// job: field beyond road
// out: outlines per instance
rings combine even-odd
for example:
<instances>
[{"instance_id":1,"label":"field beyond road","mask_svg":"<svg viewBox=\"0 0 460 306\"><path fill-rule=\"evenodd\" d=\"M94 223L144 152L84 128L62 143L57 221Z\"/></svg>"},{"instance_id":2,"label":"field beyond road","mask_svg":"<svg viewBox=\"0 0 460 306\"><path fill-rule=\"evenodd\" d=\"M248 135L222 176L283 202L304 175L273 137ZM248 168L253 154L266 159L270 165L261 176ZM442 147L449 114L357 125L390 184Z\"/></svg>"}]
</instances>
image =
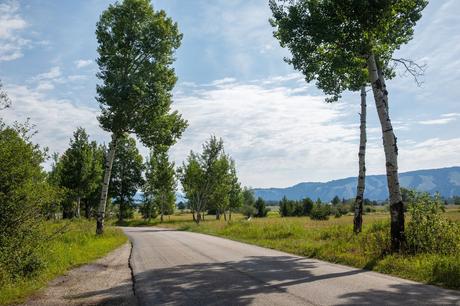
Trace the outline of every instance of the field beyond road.
<instances>
[{"instance_id":1,"label":"field beyond road","mask_svg":"<svg viewBox=\"0 0 460 306\"><path fill-rule=\"evenodd\" d=\"M352 216L348 215L323 221L316 221L306 217L291 217L281 218L272 213L266 218L257 218L247 221L240 215L233 216L233 221L215 220L215 216L206 216L205 221L198 225L193 222L191 214L174 215L166 218L160 225L159 220L154 220L150 223L139 219L131 220L123 225L138 226L154 225L186 231L209 234L307 257L315 258L334 263L338 263L392 275L428 284L432 284L448 288L460 289L460 255L426 254L411 255L407 254L390 254L382 250L387 249L389 242L389 214L384 212L364 214L364 228L362 233L357 236L352 233ZM445 217L460 223L460 207L446 210Z\"/></svg>"}]
</instances>

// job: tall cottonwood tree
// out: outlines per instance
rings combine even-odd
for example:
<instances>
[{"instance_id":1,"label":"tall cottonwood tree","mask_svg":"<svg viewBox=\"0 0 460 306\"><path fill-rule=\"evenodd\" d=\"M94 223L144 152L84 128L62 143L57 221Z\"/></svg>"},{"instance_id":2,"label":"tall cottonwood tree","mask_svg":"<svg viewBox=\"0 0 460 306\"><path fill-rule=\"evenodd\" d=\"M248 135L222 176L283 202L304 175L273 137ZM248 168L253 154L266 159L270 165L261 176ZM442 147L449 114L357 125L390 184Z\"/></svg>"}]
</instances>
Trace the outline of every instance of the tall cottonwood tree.
<instances>
[{"instance_id":1,"label":"tall cottonwood tree","mask_svg":"<svg viewBox=\"0 0 460 306\"><path fill-rule=\"evenodd\" d=\"M118 139L126 133L135 133L143 144L151 149L163 145L170 146L180 137L187 124L176 111L171 112L172 90L177 80L172 66L175 51L180 45L182 35L179 31L176 23L166 16L164 11L155 11L148 0L124 0L111 5L102 14L96 28L99 56L97 60L100 70L97 75L102 82L97 88L97 99L100 104L102 113L98 118L102 128L112 134L105 167L105 171L97 217L97 234L103 233L106 202L112 166Z\"/></svg>"},{"instance_id":2,"label":"tall cottonwood tree","mask_svg":"<svg viewBox=\"0 0 460 306\"><path fill-rule=\"evenodd\" d=\"M399 183L397 155L398 155L397 142L389 116L388 93L384 79L393 77L394 73L389 63L395 50L412 38L414 25L421 17L421 13L427 4L427 0L391 0L369 1L347 0L300 0L296 1L284 0L269 0L273 14L272 25L276 28L274 33L282 45L290 49L293 58L287 61L305 75L306 81L316 80L317 86L330 96L329 101L336 101L344 90L357 91L364 84L371 84L382 132L385 156L391 215L391 242L393 251L399 250L404 240L404 212Z\"/></svg>"}]
</instances>

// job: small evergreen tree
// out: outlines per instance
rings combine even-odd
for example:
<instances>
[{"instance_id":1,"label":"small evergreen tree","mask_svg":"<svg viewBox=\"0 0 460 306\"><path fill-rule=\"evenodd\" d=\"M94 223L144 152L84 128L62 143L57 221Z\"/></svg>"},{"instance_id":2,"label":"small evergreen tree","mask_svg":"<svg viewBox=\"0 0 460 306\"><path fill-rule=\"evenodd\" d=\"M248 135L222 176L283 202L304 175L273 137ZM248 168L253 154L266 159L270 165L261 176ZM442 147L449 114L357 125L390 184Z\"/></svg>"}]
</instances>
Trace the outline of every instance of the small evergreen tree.
<instances>
[{"instance_id":1,"label":"small evergreen tree","mask_svg":"<svg viewBox=\"0 0 460 306\"><path fill-rule=\"evenodd\" d=\"M303 215L306 216L310 215L310 213L313 207L313 201L308 197L302 200L303 211Z\"/></svg>"},{"instance_id":2,"label":"small evergreen tree","mask_svg":"<svg viewBox=\"0 0 460 306\"><path fill-rule=\"evenodd\" d=\"M259 196L255 203L255 208L257 211L255 216L258 217L266 217L268 213L269 209L266 208L266 204L264 200L260 197Z\"/></svg>"}]
</instances>

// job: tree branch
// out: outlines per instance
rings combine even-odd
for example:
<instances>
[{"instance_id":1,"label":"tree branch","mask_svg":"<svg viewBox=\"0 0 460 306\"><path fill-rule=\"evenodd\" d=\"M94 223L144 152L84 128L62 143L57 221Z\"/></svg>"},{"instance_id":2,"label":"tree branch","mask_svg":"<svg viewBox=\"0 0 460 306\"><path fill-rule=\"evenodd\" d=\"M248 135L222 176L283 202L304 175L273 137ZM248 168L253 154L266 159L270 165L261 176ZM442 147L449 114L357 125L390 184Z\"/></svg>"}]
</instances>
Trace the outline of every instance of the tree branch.
<instances>
[{"instance_id":1,"label":"tree branch","mask_svg":"<svg viewBox=\"0 0 460 306\"><path fill-rule=\"evenodd\" d=\"M391 60L395 63L395 67L399 64L403 65L405 70L405 73L409 73L414 79L414 80L419 88L423 83L420 79L424 76L427 65L428 64L419 64L413 60L409 59L401 58L392 58Z\"/></svg>"}]
</instances>

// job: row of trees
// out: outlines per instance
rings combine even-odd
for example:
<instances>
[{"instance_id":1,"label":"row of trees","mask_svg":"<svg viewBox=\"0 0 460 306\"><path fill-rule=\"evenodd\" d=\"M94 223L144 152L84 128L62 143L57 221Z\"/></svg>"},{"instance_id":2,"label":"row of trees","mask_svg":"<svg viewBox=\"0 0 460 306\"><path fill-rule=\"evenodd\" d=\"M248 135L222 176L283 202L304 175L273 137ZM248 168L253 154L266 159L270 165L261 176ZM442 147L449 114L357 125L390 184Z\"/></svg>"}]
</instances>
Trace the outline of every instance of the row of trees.
<instances>
[{"instance_id":1,"label":"row of trees","mask_svg":"<svg viewBox=\"0 0 460 306\"><path fill-rule=\"evenodd\" d=\"M149 218L157 211L161 211L162 219L165 212L170 212L174 207L176 186L174 164L169 161L167 151L162 151L157 153L151 152L148 160L144 163L142 157L137 148L135 139L124 134L118 141L117 150L114 157L108 193L110 203L118 206L118 217L119 221L132 217L135 195L140 190L144 190L144 205L148 205L150 213ZM69 148L60 156L54 154L54 163L48 177L48 181L60 190L61 197L60 201L49 207L46 212L46 216L50 218L61 211L64 218L80 217L81 211L84 211L84 216L88 218L96 216L101 185L103 178L103 166L106 161L106 147L89 140L89 136L83 128L78 128L70 141Z\"/></svg>"},{"instance_id":2,"label":"row of trees","mask_svg":"<svg viewBox=\"0 0 460 306\"><path fill-rule=\"evenodd\" d=\"M234 161L230 157L224 150L223 140L211 135L211 138L203 144L203 150L200 154L191 151L187 159L178 170L178 174L182 187L187 198L189 206L192 212L194 221L199 223L203 217L206 210L211 209L215 210L217 220L223 215L225 220L230 219L232 213L242 206L243 202L243 196L241 190L241 185L238 180Z\"/></svg>"}]
</instances>

